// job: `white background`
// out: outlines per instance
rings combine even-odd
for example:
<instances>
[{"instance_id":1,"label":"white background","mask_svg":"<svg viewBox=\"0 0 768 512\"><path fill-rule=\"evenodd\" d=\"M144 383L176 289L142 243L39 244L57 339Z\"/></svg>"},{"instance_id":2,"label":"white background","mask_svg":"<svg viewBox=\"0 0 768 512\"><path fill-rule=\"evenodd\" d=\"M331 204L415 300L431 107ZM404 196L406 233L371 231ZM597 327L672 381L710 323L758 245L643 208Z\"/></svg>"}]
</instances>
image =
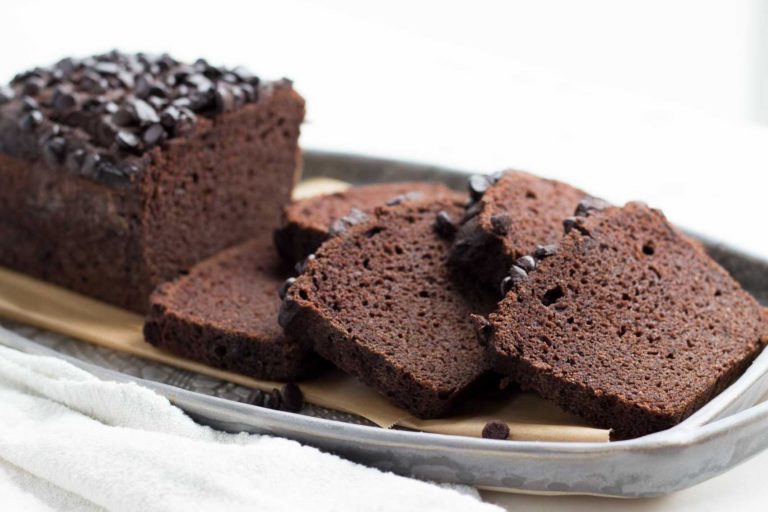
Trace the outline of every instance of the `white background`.
<instances>
[{"instance_id":1,"label":"white background","mask_svg":"<svg viewBox=\"0 0 768 512\"><path fill-rule=\"evenodd\" d=\"M205 56L214 64L245 65L264 77L291 77L308 102L308 120L302 135L303 146L415 160L482 172L515 167L567 180L616 202L640 198L665 211L676 223L768 258L765 213L768 155L768 106L768 2L759 0L709 1L578 1L436 2L394 1L371 3L355 1L183 2L30 1L5 3L0 10L0 80L30 66L47 64L67 55L85 55L117 48L127 51L168 52L185 60ZM768 456L763 456L722 477L665 500L621 502L584 498L507 497L505 503L517 510L553 509L557 507L650 509L663 505L718 510L729 504L739 510L764 509L760 500L768 495L761 481L768 468Z\"/></svg>"}]
</instances>

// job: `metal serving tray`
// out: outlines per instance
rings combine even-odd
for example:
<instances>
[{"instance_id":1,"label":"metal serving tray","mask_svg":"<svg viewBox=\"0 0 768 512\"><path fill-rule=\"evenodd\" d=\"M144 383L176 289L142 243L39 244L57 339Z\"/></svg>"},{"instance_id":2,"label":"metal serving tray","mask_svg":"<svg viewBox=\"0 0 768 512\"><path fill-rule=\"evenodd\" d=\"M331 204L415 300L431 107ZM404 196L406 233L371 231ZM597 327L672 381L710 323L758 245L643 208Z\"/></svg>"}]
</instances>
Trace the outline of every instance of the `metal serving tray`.
<instances>
[{"instance_id":1,"label":"metal serving tray","mask_svg":"<svg viewBox=\"0 0 768 512\"><path fill-rule=\"evenodd\" d=\"M271 434L291 438L362 463L401 474L436 481L466 484L487 489L547 493L572 493L627 497L656 496L686 488L725 472L768 447L768 402L759 403L768 390L768 351L760 355L744 375L734 384L683 423L671 429L633 440L610 443L579 443L500 441L377 428L354 416L309 406L299 414L275 411L237 402L246 396L249 389L155 363L19 325L5 325L31 339L12 337L6 344L26 352L53 355L69 361L105 379L136 382L159 392L200 422L227 431ZM467 174L437 167L315 151L305 153L305 177L326 176L357 183L403 180L440 180L455 188L463 188ZM764 304L768 303L768 263L704 239L710 253Z\"/></svg>"}]
</instances>

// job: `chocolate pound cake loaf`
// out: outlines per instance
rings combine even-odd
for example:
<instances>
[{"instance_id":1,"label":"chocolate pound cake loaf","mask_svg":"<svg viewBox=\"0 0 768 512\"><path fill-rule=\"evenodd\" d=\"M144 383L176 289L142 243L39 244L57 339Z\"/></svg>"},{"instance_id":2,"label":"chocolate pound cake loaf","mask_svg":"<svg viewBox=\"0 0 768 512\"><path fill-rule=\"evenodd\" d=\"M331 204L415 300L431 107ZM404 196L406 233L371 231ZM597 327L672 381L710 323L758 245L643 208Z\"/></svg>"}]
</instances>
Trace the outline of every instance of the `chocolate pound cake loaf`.
<instances>
[{"instance_id":1,"label":"chocolate pound cake loaf","mask_svg":"<svg viewBox=\"0 0 768 512\"><path fill-rule=\"evenodd\" d=\"M437 215L457 217L461 212L462 197L457 195L456 199L408 202L375 210L368 219L324 243L315 255L306 263L304 272L288 289L280 313L280 321L289 336L307 336L319 353L340 368L355 376L415 415L426 418L444 415L487 368L484 350L477 342L469 315L493 307L468 300L453 284L445 264L450 242L439 234L445 232L436 221Z\"/></svg>"},{"instance_id":2,"label":"chocolate pound cake loaf","mask_svg":"<svg viewBox=\"0 0 768 512\"><path fill-rule=\"evenodd\" d=\"M303 337L287 337L276 321L280 305L278 292L287 275L267 236L226 250L194 266L188 274L175 281L161 285L151 296L151 309L144 327L145 339L153 345L178 355L210 365L262 379L291 380L299 378L317 366L318 359L312 353Z\"/></svg>"},{"instance_id":3,"label":"chocolate pound cake loaf","mask_svg":"<svg viewBox=\"0 0 768 512\"><path fill-rule=\"evenodd\" d=\"M451 252L450 263L457 271L486 286L489 290L498 291L502 280L517 259L532 252L537 245L544 245L557 242L562 234L562 220L573 213L579 201L586 196L584 192L564 183L545 179L517 171L508 171L494 175L470 177L469 184L471 199L463 218Z\"/></svg>"},{"instance_id":4,"label":"chocolate pound cake loaf","mask_svg":"<svg viewBox=\"0 0 768 512\"><path fill-rule=\"evenodd\" d=\"M202 259L278 225L281 207L289 201L299 165L298 137L305 104L288 81L264 82L244 70L215 67L202 60L186 65L167 56L127 55L114 52L85 59L65 59L50 68L36 68L15 77L8 87L0 86L0 264L45 279L110 303L140 312L146 311L151 289Z\"/></svg>"},{"instance_id":5,"label":"chocolate pound cake loaf","mask_svg":"<svg viewBox=\"0 0 768 512\"><path fill-rule=\"evenodd\" d=\"M567 232L557 249L540 250L529 272L515 271L514 286L479 331L489 342L489 350L495 369L602 428L612 428L615 439L631 438L666 429L682 421L735 380L759 352L768 338L768 323L760 305L696 245L671 226L660 212L634 202L622 208L582 209L581 216L566 220Z\"/></svg>"},{"instance_id":6,"label":"chocolate pound cake loaf","mask_svg":"<svg viewBox=\"0 0 768 512\"><path fill-rule=\"evenodd\" d=\"M353 216L361 217L360 212L367 215L376 207L405 200L422 199L430 199L451 193L447 187L439 183L421 182L402 182L377 184L355 187L345 191L295 201L285 207L283 211L282 225L274 234L274 242L281 255L287 262L294 263L299 262L315 251L328 237L334 223L345 224L345 217L352 212Z\"/></svg>"}]
</instances>

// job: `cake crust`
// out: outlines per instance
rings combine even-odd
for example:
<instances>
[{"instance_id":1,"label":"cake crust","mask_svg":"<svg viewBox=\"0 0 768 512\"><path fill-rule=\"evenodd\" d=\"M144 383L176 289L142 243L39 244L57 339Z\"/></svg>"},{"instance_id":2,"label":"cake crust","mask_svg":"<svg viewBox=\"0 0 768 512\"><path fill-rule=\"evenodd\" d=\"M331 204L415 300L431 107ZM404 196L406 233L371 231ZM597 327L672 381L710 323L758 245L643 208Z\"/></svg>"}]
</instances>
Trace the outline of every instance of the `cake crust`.
<instances>
[{"instance_id":1,"label":"cake crust","mask_svg":"<svg viewBox=\"0 0 768 512\"><path fill-rule=\"evenodd\" d=\"M397 182L374 184L354 187L346 191L309 198L292 202L283 209L281 227L274 232L274 242L283 259L290 263L297 263L316 251L323 242L329 238L334 222L339 221L355 209L368 215L377 207L406 200L432 199L453 193L444 185L436 182Z\"/></svg>"}]
</instances>

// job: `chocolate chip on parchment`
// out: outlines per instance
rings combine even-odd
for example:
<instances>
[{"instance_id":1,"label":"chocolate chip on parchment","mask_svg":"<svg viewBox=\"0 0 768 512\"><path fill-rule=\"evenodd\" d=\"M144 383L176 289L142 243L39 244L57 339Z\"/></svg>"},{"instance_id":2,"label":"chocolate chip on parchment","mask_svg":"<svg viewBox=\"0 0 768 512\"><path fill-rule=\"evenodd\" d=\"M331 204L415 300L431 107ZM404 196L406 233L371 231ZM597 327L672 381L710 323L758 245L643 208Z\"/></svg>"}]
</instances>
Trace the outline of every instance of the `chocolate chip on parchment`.
<instances>
[{"instance_id":1,"label":"chocolate chip on parchment","mask_svg":"<svg viewBox=\"0 0 768 512\"><path fill-rule=\"evenodd\" d=\"M486 423L482 430L482 437L487 439L504 440L509 438L510 431L509 427L506 423L499 420L491 420Z\"/></svg>"}]
</instances>

